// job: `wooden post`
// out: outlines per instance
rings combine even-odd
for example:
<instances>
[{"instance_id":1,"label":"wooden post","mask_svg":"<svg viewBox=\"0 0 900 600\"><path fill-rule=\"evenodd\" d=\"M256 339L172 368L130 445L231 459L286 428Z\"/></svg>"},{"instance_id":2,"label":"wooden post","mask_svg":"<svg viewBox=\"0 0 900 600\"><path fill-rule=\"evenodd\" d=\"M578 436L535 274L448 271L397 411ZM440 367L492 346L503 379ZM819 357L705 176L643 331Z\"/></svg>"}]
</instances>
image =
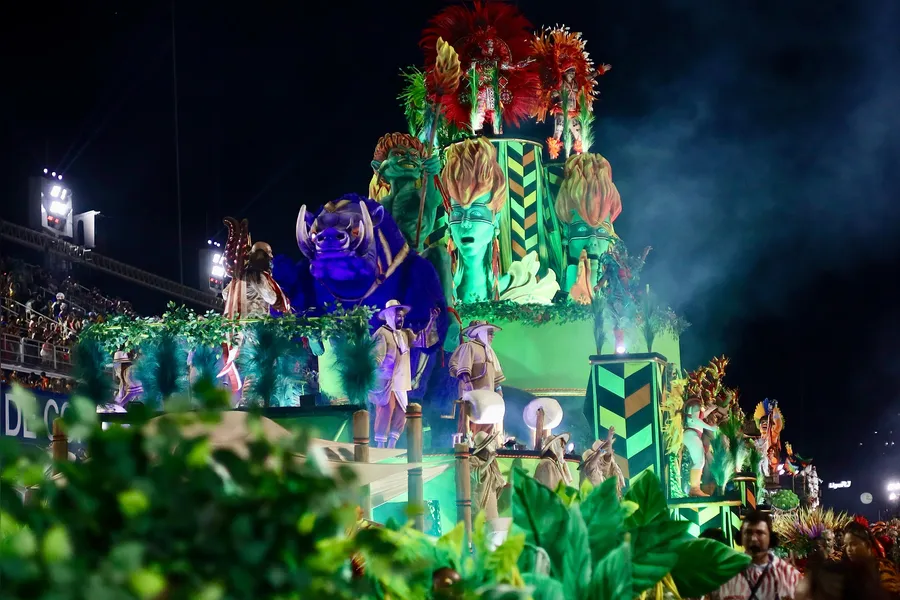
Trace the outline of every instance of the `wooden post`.
<instances>
[{"instance_id":1,"label":"wooden post","mask_svg":"<svg viewBox=\"0 0 900 600\"><path fill-rule=\"evenodd\" d=\"M369 463L369 412L366 410L360 410L353 413L352 428L354 447L354 461L362 463ZM360 493L360 507L363 513L363 518L371 520L372 516L371 498L369 485L361 486Z\"/></svg>"},{"instance_id":2,"label":"wooden post","mask_svg":"<svg viewBox=\"0 0 900 600\"><path fill-rule=\"evenodd\" d=\"M51 452L54 463L68 460L68 443L67 436L63 428L63 422L61 418L57 418L53 420L52 431ZM53 470L54 475L60 472L55 464Z\"/></svg>"},{"instance_id":3,"label":"wooden post","mask_svg":"<svg viewBox=\"0 0 900 600\"><path fill-rule=\"evenodd\" d=\"M469 462L470 450L467 443L461 443L454 446L456 462L456 489L457 523L463 522L465 529L465 538L463 548L468 548L471 541L472 527L472 511L470 466Z\"/></svg>"},{"instance_id":4,"label":"wooden post","mask_svg":"<svg viewBox=\"0 0 900 600\"><path fill-rule=\"evenodd\" d=\"M536 418L534 436L534 442L533 447L535 451L541 451L543 447L544 431L544 408L538 408L536 412Z\"/></svg>"},{"instance_id":5,"label":"wooden post","mask_svg":"<svg viewBox=\"0 0 900 600\"><path fill-rule=\"evenodd\" d=\"M408 470L408 504L413 517L414 529L424 533L425 525L425 517L423 471L421 464L423 459L423 439L422 408L420 404L410 403L407 408L406 414L407 422L407 437L408 447L407 454L409 463L419 463L420 466Z\"/></svg>"}]
</instances>

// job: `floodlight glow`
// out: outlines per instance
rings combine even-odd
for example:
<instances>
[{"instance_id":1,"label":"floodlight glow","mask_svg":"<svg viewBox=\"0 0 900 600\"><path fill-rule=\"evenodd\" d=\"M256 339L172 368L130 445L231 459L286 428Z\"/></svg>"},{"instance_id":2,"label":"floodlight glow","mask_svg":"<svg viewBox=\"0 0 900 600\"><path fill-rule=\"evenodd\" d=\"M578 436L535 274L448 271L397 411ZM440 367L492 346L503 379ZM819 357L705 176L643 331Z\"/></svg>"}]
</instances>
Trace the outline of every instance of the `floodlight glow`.
<instances>
[{"instance_id":1,"label":"floodlight glow","mask_svg":"<svg viewBox=\"0 0 900 600\"><path fill-rule=\"evenodd\" d=\"M58 179L61 180L63 179L63 177L60 173L60 175L58 175Z\"/></svg>"},{"instance_id":2,"label":"floodlight glow","mask_svg":"<svg viewBox=\"0 0 900 600\"><path fill-rule=\"evenodd\" d=\"M214 265L211 270L212 276L220 279L225 277L225 270L223 266L219 265Z\"/></svg>"},{"instance_id":3,"label":"floodlight glow","mask_svg":"<svg viewBox=\"0 0 900 600\"><path fill-rule=\"evenodd\" d=\"M63 188L61 192L60 197L61 200L65 200L67 195L68 195L69 190L64 188Z\"/></svg>"},{"instance_id":4,"label":"floodlight glow","mask_svg":"<svg viewBox=\"0 0 900 600\"><path fill-rule=\"evenodd\" d=\"M620 354L624 354L626 351L626 349L624 345L620 345L616 347L616 353Z\"/></svg>"},{"instance_id":5,"label":"floodlight glow","mask_svg":"<svg viewBox=\"0 0 900 600\"><path fill-rule=\"evenodd\" d=\"M897 501L899 498L900 500L900 494L896 493L891 493L889 496L889 501Z\"/></svg>"},{"instance_id":6,"label":"floodlight glow","mask_svg":"<svg viewBox=\"0 0 900 600\"><path fill-rule=\"evenodd\" d=\"M62 187L58 185L54 185L51 190L50 195L55 198L59 197L62 191Z\"/></svg>"},{"instance_id":7,"label":"floodlight glow","mask_svg":"<svg viewBox=\"0 0 900 600\"><path fill-rule=\"evenodd\" d=\"M57 176L56 172L52 172L51 175L52 177L56 177Z\"/></svg>"},{"instance_id":8,"label":"floodlight glow","mask_svg":"<svg viewBox=\"0 0 900 600\"><path fill-rule=\"evenodd\" d=\"M218 254L213 255L213 263L214 265L218 265L222 264L223 260L223 258L222 254L216 253Z\"/></svg>"},{"instance_id":9,"label":"floodlight glow","mask_svg":"<svg viewBox=\"0 0 900 600\"><path fill-rule=\"evenodd\" d=\"M43 171L44 174L47 174L48 173L48 169L46 168L44 168Z\"/></svg>"},{"instance_id":10,"label":"floodlight glow","mask_svg":"<svg viewBox=\"0 0 900 600\"><path fill-rule=\"evenodd\" d=\"M70 205L67 203L54 200L49 207L49 211L53 214L61 216L67 215Z\"/></svg>"},{"instance_id":11,"label":"floodlight glow","mask_svg":"<svg viewBox=\"0 0 900 600\"><path fill-rule=\"evenodd\" d=\"M900 492L900 481L892 481L887 484L886 488L888 492Z\"/></svg>"},{"instance_id":12,"label":"floodlight glow","mask_svg":"<svg viewBox=\"0 0 900 600\"><path fill-rule=\"evenodd\" d=\"M207 241L208 245L212 245L213 242L210 240Z\"/></svg>"}]
</instances>

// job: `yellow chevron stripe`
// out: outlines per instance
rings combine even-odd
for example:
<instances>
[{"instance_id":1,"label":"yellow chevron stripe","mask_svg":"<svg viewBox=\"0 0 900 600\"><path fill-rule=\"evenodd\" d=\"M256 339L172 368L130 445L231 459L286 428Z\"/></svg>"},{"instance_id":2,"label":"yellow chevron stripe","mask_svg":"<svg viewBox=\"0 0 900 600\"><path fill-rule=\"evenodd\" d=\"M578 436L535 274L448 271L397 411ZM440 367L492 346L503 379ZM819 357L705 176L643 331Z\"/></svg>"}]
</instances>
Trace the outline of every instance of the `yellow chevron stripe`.
<instances>
[{"instance_id":1,"label":"yellow chevron stripe","mask_svg":"<svg viewBox=\"0 0 900 600\"><path fill-rule=\"evenodd\" d=\"M522 165L517 162L513 159L509 157L507 164L508 169L514 172L521 177L524 173L524 169Z\"/></svg>"},{"instance_id":2,"label":"yellow chevron stripe","mask_svg":"<svg viewBox=\"0 0 900 600\"><path fill-rule=\"evenodd\" d=\"M524 239L525 235L525 231L521 224L517 223L516 221L512 221L510 225L512 231L519 237Z\"/></svg>"}]
</instances>

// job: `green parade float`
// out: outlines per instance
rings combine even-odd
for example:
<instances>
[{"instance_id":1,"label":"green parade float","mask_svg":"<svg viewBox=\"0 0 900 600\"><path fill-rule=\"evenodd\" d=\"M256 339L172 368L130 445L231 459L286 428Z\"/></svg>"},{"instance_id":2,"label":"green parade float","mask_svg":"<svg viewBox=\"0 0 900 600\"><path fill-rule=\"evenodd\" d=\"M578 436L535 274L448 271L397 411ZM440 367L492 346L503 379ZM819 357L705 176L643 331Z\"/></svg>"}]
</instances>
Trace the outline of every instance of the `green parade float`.
<instances>
[{"instance_id":1,"label":"green parade float","mask_svg":"<svg viewBox=\"0 0 900 600\"><path fill-rule=\"evenodd\" d=\"M542 598L655 598L704 595L738 572L747 560L712 541L694 539L707 528L718 527L736 544L742 511L753 506L778 472L763 471L771 449L780 458L780 410L767 404L748 433L736 390L724 386L726 358L684 374L678 338L688 325L638 279L650 248L632 254L613 226L628 210L614 183L610 162L593 148L593 102L598 78L611 68L591 62L581 35L559 26L538 31L511 4L476 2L472 7L450 6L423 33L424 66L405 70L400 96L409 131L387 133L374 145L368 199L350 195L326 204L316 215L301 209L296 238L319 292L303 296L278 268L261 270L279 293L266 302L284 315L251 315L244 309L203 316L173 305L163 317L129 321L118 317L86 331L78 354L83 395L107 405L110 394L98 377L113 354L133 351L146 405L189 394L203 402L217 378L230 369L244 405L258 408L279 425L303 426L320 446L352 453L373 431L355 432L354 421L383 383L381 329L410 331L410 347L434 333L442 343L421 343L431 353L414 354L401 409L422 405L422 439L405 450L406 435L390 439L398 448L374 448L366 468L384 468L384 476L366 478L362 512L377 523L405 522L409 504L425 504L425 515L414 528L441 539L425 567L435 589L450 585L506 586ZM414 531L365 525L328 547L343 561L355 550L373 552L370 574L398 586L374 555L372 529L401 557L435 547ZM353 234L335 241L375 260L370 286L350 302L338 292L354 282L334 274L349 263L322 263L321 248L337 224ZM430 305L400 286L390 298L378 295L411 260L429 272ZM254 253L244 221L225 249L236 278L244 276L238 266ZM553 133L543 142L515 135L518 123L553 118ZM493 368L491 385L481 388L470 365L477 354ZM423 481L422 497L411 498L408 471ZM408 325L390 325L396 313L408 316ZM466 561L468 544L473 543L477 564ZM359 157L361 180L368 177L363 157Z\"/></svg>"}]
</instances>

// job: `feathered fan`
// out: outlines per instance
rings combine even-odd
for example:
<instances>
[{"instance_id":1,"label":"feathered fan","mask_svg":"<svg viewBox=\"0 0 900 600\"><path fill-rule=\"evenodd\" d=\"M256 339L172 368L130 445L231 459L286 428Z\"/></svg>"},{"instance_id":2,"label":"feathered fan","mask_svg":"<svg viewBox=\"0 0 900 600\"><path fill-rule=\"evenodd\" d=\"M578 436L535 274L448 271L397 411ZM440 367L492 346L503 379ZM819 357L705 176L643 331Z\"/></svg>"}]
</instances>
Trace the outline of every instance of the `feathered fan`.
<instances>
[{"instance_id":1,"label":"feathered fan","mask_svg":"<svg viewBox=\"0 0 900 600\"><path fill-rule=\"evenodd\" d=\"M163 402L173 395L186 393L188 388L187 353L181 342L171 332L164 331L157 336L141 345L139 356L134 368L137 378L142 383L144 401L155 408L161 408Z\"/></svg>"},{"instance_id":2,"label":"feathered fan","mask_svg":"<svg viewBox=\"0 0 900 600\"><path fill-rule=\"evenodd\" d=\"M72 352L73 376L77 383L74 391L75 395L87 398L99 405L106 404L112 396L112 388L110 379L105 370L107 358L99 343L89 338L82 338L75 346Z\"/></svg>"},{"instance_id":3,"label":"feathered fan","mask_svg":"<svg viewBox=\"0 0 900 600\"><path fill-rule=\"evenodd\" d=\"M244 376L243 396L246 400L266 408L292 405L297 391L295 366L301 359L297 346L286 331L279 326L276 321L267 319L253 323L244 330L244 340L237 361L239 370Z\"/></svg>"}]
</instances>

